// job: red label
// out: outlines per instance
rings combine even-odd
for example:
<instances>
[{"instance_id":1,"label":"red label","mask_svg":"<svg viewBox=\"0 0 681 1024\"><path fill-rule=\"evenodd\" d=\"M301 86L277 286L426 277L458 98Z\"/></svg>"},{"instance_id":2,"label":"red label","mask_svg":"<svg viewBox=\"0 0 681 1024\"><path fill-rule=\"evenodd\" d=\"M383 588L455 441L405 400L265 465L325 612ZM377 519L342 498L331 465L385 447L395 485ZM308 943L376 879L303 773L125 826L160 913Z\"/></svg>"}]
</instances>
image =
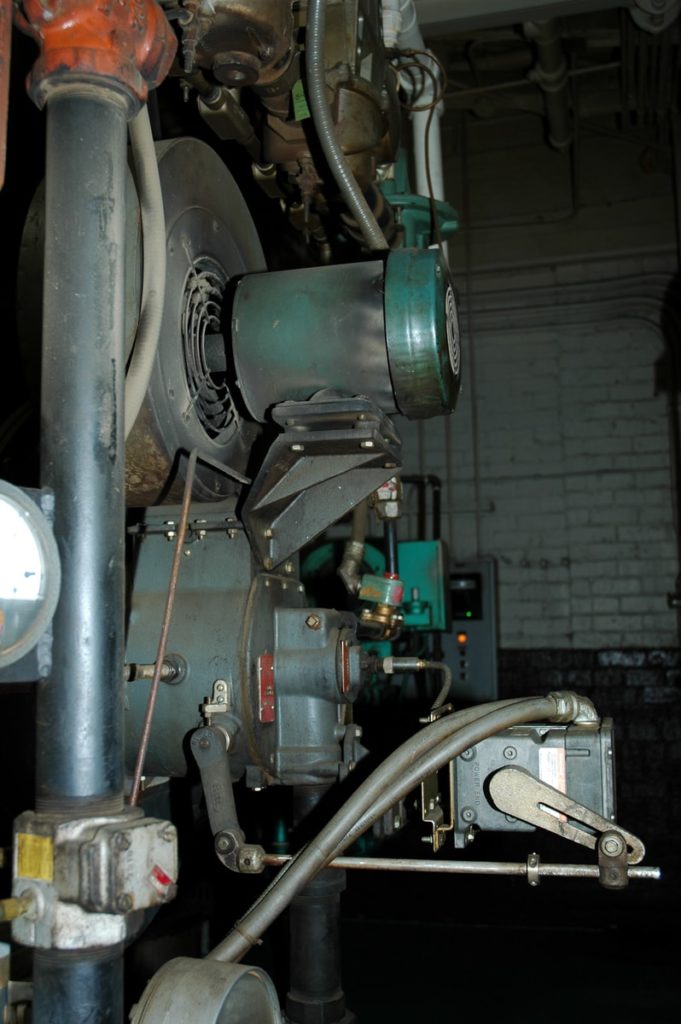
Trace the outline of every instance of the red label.
<instances>
[{"instance_id":1,"label":"red label","mask_svg":"<svg viewBox=\"0 0 681 1024\"><path fill-rule=\"evenodd\" d=\"M172 879L159 865L155 865L152 871L152 877L160 886L166 887L172 884Z\"/></svg>"},{"instance_id":2,"label":"red label","mask_svg":"<svg viewBox=\"0 0 681 1024\"><path fill-rule=\"evenodd\" d=\"M260 656L258 664L259 672L259 718L262 723L270 723L275 721L276 707L276 700L274 674L274 662L273 655L266 653Z\"/></svg>"}]
</instances>

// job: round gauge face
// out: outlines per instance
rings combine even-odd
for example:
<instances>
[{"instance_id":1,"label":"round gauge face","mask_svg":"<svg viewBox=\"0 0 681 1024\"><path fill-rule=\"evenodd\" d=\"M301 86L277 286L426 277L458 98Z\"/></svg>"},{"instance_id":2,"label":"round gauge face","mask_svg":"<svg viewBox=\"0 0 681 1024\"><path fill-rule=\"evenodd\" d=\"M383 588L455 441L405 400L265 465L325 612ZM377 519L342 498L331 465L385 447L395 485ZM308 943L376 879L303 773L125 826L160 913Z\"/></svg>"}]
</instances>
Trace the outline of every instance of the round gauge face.
<instances>
[{"instance_id":1,"label":"round gauge face","mask_svg":"<svg viewBox=\"0 0 681 1024\"><path fill-rule=\"evenodd\" d=\"M10 665L17 661L34 647L49 624L57 604L60 581L59 561L55 541L50 527L40 508L22 490L0 481L0 667Z\"/></svg>"}]
</instances>

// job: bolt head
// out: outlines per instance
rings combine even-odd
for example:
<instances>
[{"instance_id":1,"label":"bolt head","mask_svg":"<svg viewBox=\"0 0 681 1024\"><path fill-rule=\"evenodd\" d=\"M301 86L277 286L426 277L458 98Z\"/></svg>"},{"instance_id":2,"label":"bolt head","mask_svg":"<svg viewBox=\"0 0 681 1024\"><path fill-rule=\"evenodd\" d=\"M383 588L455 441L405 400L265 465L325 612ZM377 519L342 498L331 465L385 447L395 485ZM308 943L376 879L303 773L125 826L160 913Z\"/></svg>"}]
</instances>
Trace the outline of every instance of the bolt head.
<instances>
[{"instance_id":1,"label":"bolt head","mask_svg":"<svg viewBox=\"0 0 681 1024\"><path fill-rule=\"evenodd\" d=\"M129 893L122 893L117 897L116 906L119 912L126 913L132 909L132 898Z\"/></svg>"},{"instance_id":2,"label":"bolt head","mask_svg":"<svg viewBox=\"0 0 681 1024\"><path fill-rule=\"evenodd\" d=\"M624 840L617 834L612 833L610 834L605 834L601 841L601 845L603 852L609 856L613 857L621 855L625 848Z\"/></svg>"},{"instance_id":3,"label":"bolt head","mask_svg":"<svg viewBox=\"0 0 681 1024\"><path fill-rule=\"evenodd\" d=\"M467 807L462 809L461 814L462 819L466 822L473 822L476 818L476 813L473 808Z\"/></svg>"},{"instance_id":4,"label":"bolt head","mask_svg":"<svg viewBox=\"0 0 681 1024\"><path fill-rule=\"evenodd\" d=\"M504 749L503 754L504 758L508 760L514 760L517 756L517 749L511 746L509 746Z\"/></svg>"},{"instance_id":5,"label":"bolt head","mask_svg":"<svg viewBox=\"0 0 681 1024\"><path fill-rule=\"evenodd\" d=\"M229 836L221 835L217 839L215 845L219 853L228 853L233 847L233 841Z\"/></svg>"},{"instance_id":6,"label":"bolt head","mask_svg":"<svg viewBox=\"0 0 681 1024\"><path fill-rule=\"evenodd\" d=\"M318 630L321 626L321 620L318 615L311 614L306 617L305 623L307 627L313 630Z\"/></svg>"},{"instance_id":7,"label":"bolt head","mask_svg":"<svg viewBox=\"0 0 681 1024\"><path fill-rule=\"evenodd\" d=\"M117 850L124 851L130 848L131 844L130 837L123 832L117 832L114 836L114 845Z\"/></svg>"}]
</instances>

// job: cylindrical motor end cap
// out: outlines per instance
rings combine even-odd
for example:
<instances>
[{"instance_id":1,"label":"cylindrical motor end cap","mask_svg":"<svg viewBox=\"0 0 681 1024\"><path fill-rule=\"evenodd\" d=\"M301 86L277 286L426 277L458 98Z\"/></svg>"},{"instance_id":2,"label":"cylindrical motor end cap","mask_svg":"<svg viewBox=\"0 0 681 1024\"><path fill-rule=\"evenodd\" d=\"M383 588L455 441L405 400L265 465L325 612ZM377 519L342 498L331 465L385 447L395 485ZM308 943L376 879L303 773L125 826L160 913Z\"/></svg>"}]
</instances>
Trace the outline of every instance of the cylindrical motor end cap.
<instances>
[{"instance_id":1,"label":"cylindrical motor end cap","mask_svg":"<svg viewBox=\"0 0 681 1024\"><path fill-rule=\"evenodd\" d=\"M390 370L398 409L408 418L427 418L453 412L460 387L461 362L459 324L453 284L447 264L438 250L401 249L392 251L387 258L384 301L386 337Z\"/></svg>"}]
</instances>

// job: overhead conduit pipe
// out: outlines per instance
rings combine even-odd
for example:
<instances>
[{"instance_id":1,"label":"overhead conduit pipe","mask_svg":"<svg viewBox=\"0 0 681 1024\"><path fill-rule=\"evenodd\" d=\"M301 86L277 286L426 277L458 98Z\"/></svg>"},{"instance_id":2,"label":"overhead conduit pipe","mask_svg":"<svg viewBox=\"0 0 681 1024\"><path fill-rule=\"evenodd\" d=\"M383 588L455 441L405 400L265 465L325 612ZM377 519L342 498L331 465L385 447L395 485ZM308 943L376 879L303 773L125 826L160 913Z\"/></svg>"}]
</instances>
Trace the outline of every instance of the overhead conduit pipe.
<instances>
[{"instance_id":1,"label":"overhead conduit pipe","mask_svg":"<svg viewBox=\"0 0 681 1024\"><path fill-rule=\"evenodd\" d=\"M306 51L306 67L309 105L321 148L343 198L359 228L369 249L378 251L389 249L388 243L372 212L358 183L349 167L342 149L336 138L334 124L326 98L326 85L324 69L324 46L326 22L326 0L309 0L308 11Z\"/></svg>"},{"instance_id":2,"label":"overhead conduit pipe","mask_svg":"<svg viewBox=\"0 0 681 1024\"><path fill-rule=\"evenodd\" d=\"M570 114L568 90L568 68L562 46L558 21L552 20L525 23L523 30L527 39L535 44L537 51L537 62L528 77L537 84L544 94L548 129L548 141L556 149L563 150L570 146L573 138Z\"/></svg>"}]
</instances>

